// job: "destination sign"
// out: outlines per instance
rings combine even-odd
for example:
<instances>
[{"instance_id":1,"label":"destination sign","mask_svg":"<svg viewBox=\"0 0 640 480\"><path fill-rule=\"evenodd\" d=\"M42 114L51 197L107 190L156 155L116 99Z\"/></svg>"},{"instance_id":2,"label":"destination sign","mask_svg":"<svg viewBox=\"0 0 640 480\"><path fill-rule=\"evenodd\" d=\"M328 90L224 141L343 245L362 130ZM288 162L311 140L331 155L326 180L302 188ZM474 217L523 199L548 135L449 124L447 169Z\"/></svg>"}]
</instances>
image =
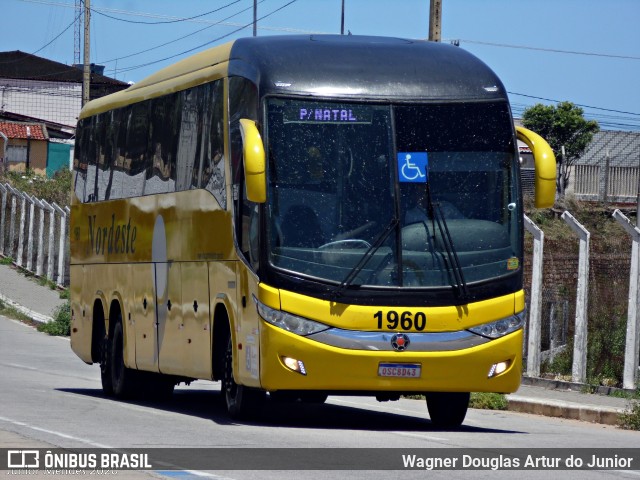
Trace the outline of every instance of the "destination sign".
<instances>
[{"instance_id":1,"label":"destination sign","mask_svg":"<svg viewBox=\"0 0 640 480\"><path fill-rule=\"evenodd\" d=\"M284 109L284 123L320 123L343 124L371 124L372 113L370 109L359 107L346 107L335 105L328 105L324 106L318 105L310 105L305 107L295 106L288 107Z\"/></svg>"}]
</instances>

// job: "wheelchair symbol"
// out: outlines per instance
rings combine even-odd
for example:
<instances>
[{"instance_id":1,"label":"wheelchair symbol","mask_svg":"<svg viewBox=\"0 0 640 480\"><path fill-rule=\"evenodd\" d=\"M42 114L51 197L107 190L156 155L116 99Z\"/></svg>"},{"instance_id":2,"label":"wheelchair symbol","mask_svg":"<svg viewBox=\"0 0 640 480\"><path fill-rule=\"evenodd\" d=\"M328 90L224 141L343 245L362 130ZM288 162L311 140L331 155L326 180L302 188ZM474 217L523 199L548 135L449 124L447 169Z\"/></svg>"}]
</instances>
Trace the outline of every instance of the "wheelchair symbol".
<instances>
[{"instance_id":1,"label":"wheelchair symbol","mask_svg":"<svg viewBox=\"0 0 640 480\"><path fill-rule=\"evenodd\" d=\"M426 175L422 173L421 169L411 161L411 154L406 154L405 158L405 162L402 167L402 176L408 180L415 180L419 178L424 178ZM407 174L407 171L413 171L412 175Z\"/></svg>"},{"instance_id":2,"label":"wheelchair symbol","mask_svg":"<svg viewBox=\"0 0 640 480\"><path fill-rule=\"evenodd\" d=\"M401 182L413 182L422 183L426 182L427 157L426 152L399 152L398 157L398 163Z\"/></svg>"}]
</instances>

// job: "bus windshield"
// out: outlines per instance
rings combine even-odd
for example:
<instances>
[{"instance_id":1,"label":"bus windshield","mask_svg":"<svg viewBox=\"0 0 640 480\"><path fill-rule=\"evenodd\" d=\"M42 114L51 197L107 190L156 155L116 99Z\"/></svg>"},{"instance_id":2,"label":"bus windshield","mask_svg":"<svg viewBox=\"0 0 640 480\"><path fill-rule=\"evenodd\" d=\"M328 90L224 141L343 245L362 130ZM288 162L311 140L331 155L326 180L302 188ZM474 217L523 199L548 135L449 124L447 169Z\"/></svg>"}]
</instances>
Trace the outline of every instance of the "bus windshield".
<instances>
[{"instance_id":1,"label":"bus windshield","mask_svg":"<svg viewBox=\"0 0 640 480\"><path fill-rule=\"evenodd\" d=\"M267 246L270 265L282 272L342 286L408 287L443 288L505 276L521 269L522 245L519 223L522 215L510 112L507 104L494 102L394 105L343 103L275 98L268 98L267 103L266 143L268 155Z\"/></svg>"}]
</instances>

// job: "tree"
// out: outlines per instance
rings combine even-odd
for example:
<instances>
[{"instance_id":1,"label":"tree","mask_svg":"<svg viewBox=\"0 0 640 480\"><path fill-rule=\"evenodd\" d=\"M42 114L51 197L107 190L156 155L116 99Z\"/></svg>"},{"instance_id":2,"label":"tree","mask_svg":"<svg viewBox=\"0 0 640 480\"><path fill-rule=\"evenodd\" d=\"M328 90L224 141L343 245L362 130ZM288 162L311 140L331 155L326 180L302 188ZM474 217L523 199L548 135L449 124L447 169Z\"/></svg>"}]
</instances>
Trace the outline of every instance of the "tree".
<instances>
[{"instance_id":1,"label":"tree","mask_svg":"<svg viewBox=\"0 0 640 480\"><path fill-rule=\"evenodd\" d=\"M583 115L583 110L570 102L561 102L557 106L537 104L524 110L522 120L523 126L534 131L540 135L549 143L555 154L558 167L557 184L557 193L562 197L569 183L571 168L582 155L592 140L595 133L600 130L598 123L594 120L586 120ZM561 154L564 145L564 156Z\"/></svg>"}]
</instances>

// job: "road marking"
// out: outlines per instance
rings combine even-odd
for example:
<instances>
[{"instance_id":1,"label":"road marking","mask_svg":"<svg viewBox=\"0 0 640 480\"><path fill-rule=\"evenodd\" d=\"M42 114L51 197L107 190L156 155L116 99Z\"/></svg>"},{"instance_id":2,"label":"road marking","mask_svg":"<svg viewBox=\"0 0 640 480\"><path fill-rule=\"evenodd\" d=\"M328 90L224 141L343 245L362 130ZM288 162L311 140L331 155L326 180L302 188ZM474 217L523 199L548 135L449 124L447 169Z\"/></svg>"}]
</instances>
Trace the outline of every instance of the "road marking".
<instances>
[{"instance_id":1,"label":"road marking","mask_svg":"<svg viewBox=\"0 0 640 480\"><path fill-rule=\"evenodd\" d=\"M37 431L49 434L60 437L65 439L77 441L97 448L114 449L113 447L95 442L91 441L91 440L62 433L54 430L45 429L37 426L15 420L5 417L0 416L0 420L14 425L23 427Z\"/></svg>"},{"instance_id":2,"label":"road marking","mask_svg":"<svg viewBox=\"0 0 640 480\"><path fill-rule=\"evenodd\" d=\"M27 370L32 371L36 371L39 373L54 376L59 376L79 379L92 382L97 382L96 378L80 376L78 375L74 375L66 373L59 373L51 372L37 368L32 367L24 365L11 363L1 363L1 365L14 368Z\"/></svg>"},{"instance_id":3,"label":"road marking","mask_svg":"<svg viewBox=\"0 0 640 480\"><path fill-rule=\"evenodd\" d=\"M161 475L173 478L178 478L182 480L187 480L194 477L203 478L201 477L212 478L218 480L235 480L229 477L225 477L210 473L201 471L193 470L171 471L164 470L160 470L155 472Z\"/></svg>"},{"instance_id":4,"label":"road marking","mask_svg":"<svg viewBox=\"0 0 640 480\"><path fill-rule=\"evenodd\" d=\"M53 430L43 428L9 418L0 416L0 420L7 423L56 436L69 440L76 441L97 448L117 450L115 447L95 442L85 438L78 437ZM190 478L185 475L211 478L218 480L235 480L228 477L224 477L206 472L194 470L185 470L167 471L164 470L156 472L166 476L184 479Z\"/></svg>"}]
</instances>

